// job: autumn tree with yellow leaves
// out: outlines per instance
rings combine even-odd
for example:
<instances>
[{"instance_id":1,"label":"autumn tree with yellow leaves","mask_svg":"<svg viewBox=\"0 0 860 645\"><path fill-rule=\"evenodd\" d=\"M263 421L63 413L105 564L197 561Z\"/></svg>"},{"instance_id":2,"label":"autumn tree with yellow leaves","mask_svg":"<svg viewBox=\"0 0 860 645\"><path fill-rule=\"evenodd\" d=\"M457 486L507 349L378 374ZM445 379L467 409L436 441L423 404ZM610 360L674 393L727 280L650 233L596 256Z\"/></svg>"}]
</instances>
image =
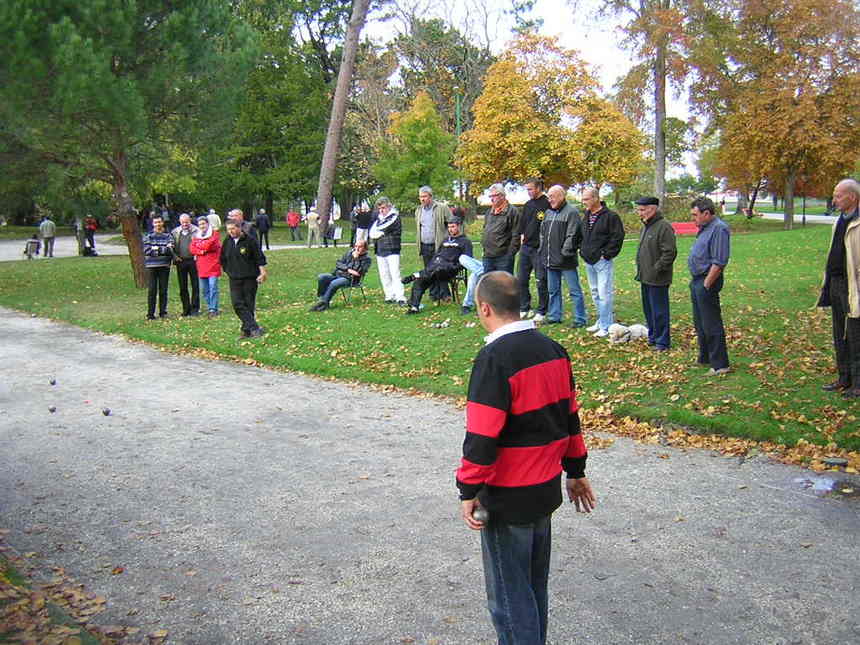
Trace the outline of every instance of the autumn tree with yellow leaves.
<instances>
[{"instance_id":1,"label":"autumn tree with yellow leaves","mask_svg":"<svg viewBox=\"0 0 860 645\"><path fill-rule=\"evenodd\" d=\"M512 45L488 71L483 92L476 102L474 127L463 134L457 156L459 166L478 189L500 180L522 180L538 175L548 184L623 184L632 181L639 167L644 149L643 137L633 124L610 103L598 96L598 84L576 52L560 46L557 39L526 33L517 38Z\"/></svg>"}]
</instances>

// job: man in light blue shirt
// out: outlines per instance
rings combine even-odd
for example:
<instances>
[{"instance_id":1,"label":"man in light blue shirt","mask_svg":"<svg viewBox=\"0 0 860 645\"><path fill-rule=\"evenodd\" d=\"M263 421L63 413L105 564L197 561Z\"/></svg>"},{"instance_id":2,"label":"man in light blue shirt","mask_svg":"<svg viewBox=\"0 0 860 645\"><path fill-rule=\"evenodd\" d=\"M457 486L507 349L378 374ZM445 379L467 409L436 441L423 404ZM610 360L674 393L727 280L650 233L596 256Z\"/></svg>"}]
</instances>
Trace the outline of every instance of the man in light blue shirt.
<instances>
[{"instance_id":1,"label":"man in light blue shirt","mask_svg":"<svg viewBox=\"0 0 860 645\"><path fill-rule=\"evenodd\" d=\"M721 375L730 372L719 294L723 285L723 273L730 257L730 230L727 224L715 214L716 208L712 200L703 197L694 200L691 206L691 216L699 229L696 240L691 248L688 260L688 267L692 277L690 285L693 314L699 349L698 364L710 366L709 374Z\"/></svg>"}]
</instances>

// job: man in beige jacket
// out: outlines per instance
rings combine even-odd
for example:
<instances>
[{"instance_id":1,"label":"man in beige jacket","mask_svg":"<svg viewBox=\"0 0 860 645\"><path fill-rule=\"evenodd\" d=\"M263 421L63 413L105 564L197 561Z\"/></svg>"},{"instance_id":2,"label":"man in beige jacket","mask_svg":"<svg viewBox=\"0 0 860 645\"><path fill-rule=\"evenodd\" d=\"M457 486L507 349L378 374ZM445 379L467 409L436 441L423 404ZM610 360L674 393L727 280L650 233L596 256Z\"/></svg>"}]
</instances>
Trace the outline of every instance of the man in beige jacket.
<instances>
[{"instance_id":1,"label":"man in beige jacket","mask_svg":"<svg viewBox=\"0 0 860 645\"><path fill-rule=\"evenodd\" d=\"M825 268L824 283L818 305L831 307L833 322L833 338L838 374L837 380L821 387L826 391L841 392L843 397L850 399L860 398L860 213L857 208L860 203L860 183L852 179L844 179L835 186L832 203L840 210L840 215L833 227L833 234Z\"/></svg>"}]
</instances>

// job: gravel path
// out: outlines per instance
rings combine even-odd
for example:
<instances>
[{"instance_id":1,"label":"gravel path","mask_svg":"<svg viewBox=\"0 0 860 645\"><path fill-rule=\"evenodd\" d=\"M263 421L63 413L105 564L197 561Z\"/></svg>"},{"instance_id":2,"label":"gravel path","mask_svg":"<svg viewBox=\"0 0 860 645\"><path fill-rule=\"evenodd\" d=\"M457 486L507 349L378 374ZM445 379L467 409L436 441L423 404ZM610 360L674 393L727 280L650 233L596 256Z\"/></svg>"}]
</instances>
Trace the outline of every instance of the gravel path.
<instances>
[{"instance_id":1,"label":"gravel path","mask_svg":"<svg viewBox=\"0 0 860 645\"><path fill-rule=\"evenodd\" d=\"M440 402L224 362L210 362L171 355L150 347L1 309L0 362L0 528L11 529L6 541L44 567L59 566L109 602L99 622L169 630L171 644L488 644L495 642L484 605L478 536L461 525L453 481L462 435L462 411ZM860 553L860 497L821 495L833 481L793 467L635 443L621 438L609 449L593 451L588 466L600 505L592 516L578 515L567 505L554 516L555 544L551 581L550 642L554 644L732 643L807 644L860 642L860 597L855 576Z\"/></svg>"}]
</instances>

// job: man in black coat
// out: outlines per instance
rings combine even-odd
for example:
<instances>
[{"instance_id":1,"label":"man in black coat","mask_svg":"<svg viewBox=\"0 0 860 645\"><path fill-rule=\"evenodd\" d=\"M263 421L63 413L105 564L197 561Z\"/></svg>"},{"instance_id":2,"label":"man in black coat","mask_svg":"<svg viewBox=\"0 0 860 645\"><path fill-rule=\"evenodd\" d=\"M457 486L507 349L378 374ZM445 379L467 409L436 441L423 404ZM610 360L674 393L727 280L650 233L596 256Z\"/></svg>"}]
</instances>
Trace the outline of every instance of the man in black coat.
<instances>
[{"instance_id":1,"label":"man in black coat","mask_svg":"<svg viewBox=\"0 0 860 645\"><path fill-rule=\"evenodd\" d=\"M358 285L368 270L371 264L371 259L367 252L367 244L365 240L357 241L354 247L348 251L337 261L334 273L326 273L318 275L318 283L317 292L318 302L310 308L310 311L319 312L324 311L329 308L331 301L338 289L352 285Z\"/></svg>"},{"instance_id":2,"label":"man in black coat","mask_svg":"<svg viewBox=\"0 0 860 645\"><path fill-rule=\"evenodd\" d=\"M229 276L231 300L236 314L241 320L242 338L259 338L265 333L255 319L255 310L257 287L267 279L266 259L256 239L242 231L242 222L236 219L229 219L227 223L228 236L222 244L220 262L223 269Z\"/></svg>"},{"instance_id":3,"label":"man in black coat","mask_svg":"<svg viewBox=\"0 0 860 645\"><path fill-rule=\"evenodd\" d=\"M594 188L585 188L582 193L582 201L585 208L582 218L582 242L580 254L585 263L586 273L592 297L598 316L598 322L587 329L599 337L608 337L608 328L614 321L614 284L614 272L613 259L620 253L625 235L623 224L618 214L610 210L600 201L599 192Z\"/></svg>"}]
</instances>

